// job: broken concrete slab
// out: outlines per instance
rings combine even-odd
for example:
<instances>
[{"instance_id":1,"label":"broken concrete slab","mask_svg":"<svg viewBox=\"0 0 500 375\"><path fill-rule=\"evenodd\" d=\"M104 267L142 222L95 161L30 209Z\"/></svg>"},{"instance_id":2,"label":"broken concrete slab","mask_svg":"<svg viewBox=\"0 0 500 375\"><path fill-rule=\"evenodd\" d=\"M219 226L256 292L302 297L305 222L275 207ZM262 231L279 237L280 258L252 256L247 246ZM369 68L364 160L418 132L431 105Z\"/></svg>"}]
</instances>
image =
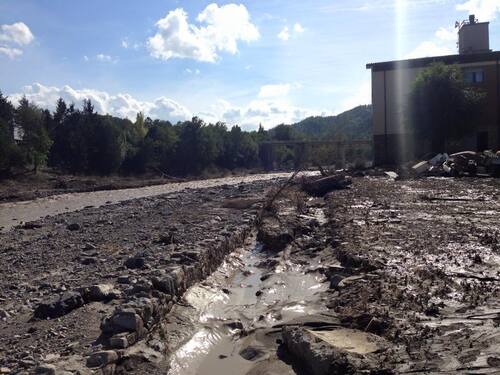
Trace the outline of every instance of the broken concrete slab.
<instances>
[{"instance_id":1,"label":"broken concrete slab","mask_svg":"<svg viewBox=\"0 0 500 375\"><path fill-rule=\"evenodd\" d=\"M422 174L430 170L431 166L429 162L427 161L422 161L412 166L412 171L418 175Z\"/></svg>"},{"instance_id":2,"label":"broken concrete slab","mask_svg":"<svg viewBox=\"0 0 500 375\"><path fill-rule=\"evenodd\" d=\"M315 331L301 327L285 327L283 329L283 337L286 348L295 358L307 367L311 374L316 375L341 374L356 374L376 370L381 371L385 368L381 362L379 354L389 348L389 344L381 337L361 331L342 328L327 331L321 330Z\"/></svg>"}]
</instances>

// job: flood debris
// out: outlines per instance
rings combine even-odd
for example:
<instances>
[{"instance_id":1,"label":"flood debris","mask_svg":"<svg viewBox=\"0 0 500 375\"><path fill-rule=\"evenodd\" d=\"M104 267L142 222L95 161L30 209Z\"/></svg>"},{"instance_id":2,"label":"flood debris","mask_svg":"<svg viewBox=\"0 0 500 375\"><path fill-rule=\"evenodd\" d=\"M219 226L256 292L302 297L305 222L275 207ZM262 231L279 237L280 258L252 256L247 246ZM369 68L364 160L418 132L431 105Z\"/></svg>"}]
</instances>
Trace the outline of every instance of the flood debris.
<instances>
[{"instance_id":1,"label":"flood debris","mask_svg":"<svg viewBox=\"0 0 500 375\"><path fill-rule=\"evenodd\" d=\"M418 162L411 167L413 174L420 176L427 175L461 177L462 176L474 176L478 175L500 177L500 151L496 152L489 150L481 152L465 151L451 154L441 153L436 155L430 159Z\"/></svg>"},{"instance_id":2,"label":"flood debris","mask_svg":"<svg viewBox=\"0 0 500 375\"><path fill-rule=\"evenodd\" d=\"M302 189L309 194L317 197L321 197L332 191L337 190L345 189L351 185L352 181L350 177L345 174L341 173L338 173L324 177L312 176L303 177L301 181Z\"/></svg>"}]
</instances>

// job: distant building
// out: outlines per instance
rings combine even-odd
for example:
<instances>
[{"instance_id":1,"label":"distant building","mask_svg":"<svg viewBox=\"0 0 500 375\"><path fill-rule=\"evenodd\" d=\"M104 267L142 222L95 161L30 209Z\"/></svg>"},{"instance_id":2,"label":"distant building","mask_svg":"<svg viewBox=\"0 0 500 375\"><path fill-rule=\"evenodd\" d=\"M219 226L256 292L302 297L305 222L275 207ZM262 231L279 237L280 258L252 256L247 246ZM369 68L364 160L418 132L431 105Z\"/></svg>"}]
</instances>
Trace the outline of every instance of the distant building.
<instances>
[{"instance_id":1,"label":"distant building","mask_svg":"<svg viewBox=\"0 0 500 375\"><path fill-rule=\"evenodd\" d=\"M479 150L500 148L500 51L491 51L489 47L489 22L476 22L474 15L470 15L469 20L455 25L459 28L458 35L458 46L459 54L453 55L367 64L367 69L371 69L372 75L373 133L374 147L374 164L383 164L409 160L423 155L430 150L430 141L417 139L405 129L404 112L411 86L419 71L434 62L442 62L446 64L458 64L463 71L464 79L470 84L481 88L487 95L484 115L478 121L475 133L463 141L460 147L464 149Z\"/></svg>"}]
</instances>

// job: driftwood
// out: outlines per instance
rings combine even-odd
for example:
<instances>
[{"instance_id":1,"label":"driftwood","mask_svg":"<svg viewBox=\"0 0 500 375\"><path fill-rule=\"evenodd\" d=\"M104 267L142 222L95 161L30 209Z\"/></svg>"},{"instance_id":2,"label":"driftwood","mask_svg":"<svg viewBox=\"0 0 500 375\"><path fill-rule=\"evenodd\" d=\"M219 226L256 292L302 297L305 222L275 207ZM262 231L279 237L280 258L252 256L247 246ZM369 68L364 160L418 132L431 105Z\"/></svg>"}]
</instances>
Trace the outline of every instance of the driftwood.
<instances>
[{"instance_id":1,"label":"driftwood","mask_svg":"<svg viewBox=\"0 0 500 375\"><path fill-rule=\"evenodd\" d=\"M343 175L333 175L325 177L305 179L302 183L302 189L309 194L315 196L323 196L329 192L335 190L346 189L352 182L350 178Z\"/></svg>"}]
</instances>

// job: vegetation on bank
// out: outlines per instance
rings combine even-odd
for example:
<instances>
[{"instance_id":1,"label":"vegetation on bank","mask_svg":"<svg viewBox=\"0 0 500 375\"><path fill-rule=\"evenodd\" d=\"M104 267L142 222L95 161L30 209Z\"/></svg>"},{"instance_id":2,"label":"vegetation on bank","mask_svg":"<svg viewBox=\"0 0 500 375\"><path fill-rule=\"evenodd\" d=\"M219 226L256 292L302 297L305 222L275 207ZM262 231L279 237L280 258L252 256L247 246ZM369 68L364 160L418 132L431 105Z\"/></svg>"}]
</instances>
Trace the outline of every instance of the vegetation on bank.
<instances>
[{"instance_id":1,"label":"vegetation on bank","mask_svg":"<svg viewBox=\"0 0 500 375\"><path fill-rule=\"evenodd\" d=\"M175 124L162 120L153 120L138 112L135 121L96 113L90 100L85 100L82 109L75 108L74 104L67 104L63 99L59 99L54 112L40 108L24 97L16 107L0 92L0 174L7 175L14 169L24 169L31 168L35 171L44 164L66 173L108 175L117 173L128 175L150 172L178 176L198 174L209 168L215 168L231 170L239 168L258 168L263 164L262 147L263 142L277 140L282 141L315 139L319 137L354 138L346 130L345 114L326 119L316 118L305 119L306 124L321 121L320 132L302 122L291 126L282 124L268 131L261 126L255 131L245 132L238 125L228 128L225 123L208 124L195 116L192 120ZM284 145L273 151L274 165L278 167L293 166L300 156L294 148ZM350 123L362 128L362 132L368 134L371 124L371 110L366 105L350 111L349 117L359 119ZM323 129L333 129L330 133Z\"/></svg>"}]
</instances>

